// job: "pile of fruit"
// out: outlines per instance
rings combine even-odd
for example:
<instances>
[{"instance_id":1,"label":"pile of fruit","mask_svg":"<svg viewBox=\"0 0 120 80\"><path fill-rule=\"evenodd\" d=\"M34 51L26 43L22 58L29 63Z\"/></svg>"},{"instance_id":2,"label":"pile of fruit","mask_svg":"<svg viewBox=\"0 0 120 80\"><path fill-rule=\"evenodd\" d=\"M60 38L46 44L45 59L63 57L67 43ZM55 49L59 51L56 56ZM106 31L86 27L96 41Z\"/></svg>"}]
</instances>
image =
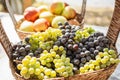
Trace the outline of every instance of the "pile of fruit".
<instances>
[{"instance_id":1,"label":"pile of fruit","mask_svg":"<svg viewBox=\"0 0 120 80\"><path fill-rule=\"evenodd\" d=\"M110 48L111 41L104 36L104 34L100 32L97 32L93 29L89 27L88 28L80 29L80 26L71 25L67 22L63 23L65 24L59 23L58 22L59 29L52 28L50 27L44 32L38 32L28 36L22 41L14 45L13 46L13 51L12 58L15 64L17 72L23 77L26 79L31 79L29 78L35 79L39 79L41 80L50 78L63 77L68 77L77 74L81 74L98 70L103 69L110 66L118 63L119 61L119 59L117 59L117 55L115 51L114 50Z\"/></svg>"},{"instance_id":2,"label":"pile of fruit","mask_svg":"<svg viewBox=\"0 0 120 80\"><path fill-rule=\"evenodd\" d=\"M19 30L27 32L39 32L44 31L50 27L50 26L54 28L58 28L58 27L57 23L60 22L64 23L66 21L72 19L74 19L76 15L76 11L70 6L67 4L63 2L57 1L58 2L53 2L50 6L49 8L47 5L42 5L36 8L37 7L30 7L26 8L23 15L24 15L24 17L25 21L23 21L19 28Z\"/></svg>"}]
</instances>

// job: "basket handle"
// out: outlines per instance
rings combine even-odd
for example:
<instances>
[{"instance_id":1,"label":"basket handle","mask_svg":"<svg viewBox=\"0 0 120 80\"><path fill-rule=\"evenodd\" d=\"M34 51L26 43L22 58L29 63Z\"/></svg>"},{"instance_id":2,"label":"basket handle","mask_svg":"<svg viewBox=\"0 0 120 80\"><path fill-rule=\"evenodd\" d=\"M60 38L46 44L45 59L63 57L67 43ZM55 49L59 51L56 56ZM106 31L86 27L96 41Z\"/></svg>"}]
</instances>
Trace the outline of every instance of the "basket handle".
<instances>
[{"instance_id":1,"label":"basket handle","mask_svg":"<svg viewBox=\"0 0 120 80\"><path fill-rule=\"evenodd\" d=\"M86 10L86 6L87 0L83 0L82 4L81 13L77 13L77 17L76 18L79 23L81 23L83 21L85 14Z\"/></svg>"},{"instance_id":2,"label":"basket handle","mask_svg":"<svg viewBox=\"0 0 120 80\"><path fill-rule=\"evenodd\" d=\"M115 46L117 40L120 30L120 0L116 0L115 2L115 6L112 19L111 18L111 22L107 33L107 37L112 41L112 45Z\"/></svg>"},{"instance_id":3,"label":"basket handle","mask_svg":"<svg viewBox=\"0 0 120 80\"><path fill-rule=\"evenodd\" d=\"M16 26L17 25L17 21L16 20L12 9L11 8L10 3L9 5L9 0L5 0L6 6L8 10L10 16L13 22L14 26Z\"/></svg>"},{"instance_id":4,"label":"basket handle","mask_svg":"<svg viewBox=\"0 0 120 80\"><path fill-rule=\"evenodd\" d=\"M87 0L83 0L82 4L81 13L77 13L77 17L76 18L79 23L81 23L83 21L86 10L86 4ZM9 3L9 0L5 0L6 6L8 10L10 16L13 22L14 26L16 26L18 24L15 18L14 13ZM15 27L15 29L16 29L16 28Z\"/></svg>"},{"instance_id":5,"label":"basket handle","mask_svg":"<svg viewBox=\"0 0 120 80\"><path fill-rule=\"evenodd\" d=\"M11 43L8 38L3 27L2 28L1 19L0 22L0 41L2 45L5 50L6 53L9 58L10 59L11 59L11 55L10 55L12 51L12 47Z\"/></svg>"}]
</instances>

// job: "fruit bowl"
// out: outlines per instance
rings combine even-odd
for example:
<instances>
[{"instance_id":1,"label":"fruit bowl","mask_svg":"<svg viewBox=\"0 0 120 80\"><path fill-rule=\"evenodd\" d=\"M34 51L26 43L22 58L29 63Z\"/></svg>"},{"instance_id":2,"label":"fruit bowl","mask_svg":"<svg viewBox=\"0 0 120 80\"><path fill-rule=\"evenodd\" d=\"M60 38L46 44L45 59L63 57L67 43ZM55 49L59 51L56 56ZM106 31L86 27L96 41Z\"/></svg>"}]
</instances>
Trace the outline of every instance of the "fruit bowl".
<instances>
[{"instance_id":1,"label":"fruit bowl","mask_svg":"<svg viewBox=\"0 0 120 80\"><path fill-rule=\"evenodd\" d=\"M23 14L24 18L20 20L17 22L13 14L13 11L10 9L9 2L7 2L7 0L6 1L6 3L8 10L9 13L15 26L15 29L21 39L22 39L27 35L35 32L39 32L44 31L49 27L50 27L58 28L58 22L60 22L64 23L65 21L69 21L70 24L79 25L81 26L81 29L83 27L85 10L86 8L86 0L83 0L83 4L81 9L81 13L76 12L71 6L64 2L58 2L60 1L54 2L49 6L51 7L45 6L47 5L43 5L41 6L36 8L34 7L30 7L26 8Z\"/></svg>"}]
</instances>

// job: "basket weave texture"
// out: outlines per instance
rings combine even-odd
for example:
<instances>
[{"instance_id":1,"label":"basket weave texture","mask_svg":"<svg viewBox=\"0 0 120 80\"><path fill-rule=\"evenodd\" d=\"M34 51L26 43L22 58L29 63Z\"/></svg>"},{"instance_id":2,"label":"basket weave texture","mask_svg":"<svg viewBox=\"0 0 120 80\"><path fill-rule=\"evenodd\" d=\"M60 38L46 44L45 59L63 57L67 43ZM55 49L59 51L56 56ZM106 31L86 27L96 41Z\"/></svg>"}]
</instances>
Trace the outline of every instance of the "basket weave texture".
<instances>
[{"instance_id":1,"label":"basket weave texture","mask_svg":"<svg viewBox=\"0 0 120 80\"><path fill-rule=\"evenodd\" d=\"M48 79L46 80L107 80L108 78L113 72L117 65L113 65L104 69L101 69L101 70L88 73L80 74L75 75L67 78L63 78L62 76L62 78L58 78ZM118 37L118 35L120 31L120 0L116 0L115 5L115 7L112 19L107 33L107 37L113 42L111 44L112 48L115 48L116 41ZM19 75L16 71L16 69L12 60L11 59L11 53L12 47L10 42L1 24L0 25L0 41L2 44L9 58L10 65L11 71L16 80L25 80L24 78ZM36 80L34 79L28 79L31 80Z\"/></svg>"}]
</instances>

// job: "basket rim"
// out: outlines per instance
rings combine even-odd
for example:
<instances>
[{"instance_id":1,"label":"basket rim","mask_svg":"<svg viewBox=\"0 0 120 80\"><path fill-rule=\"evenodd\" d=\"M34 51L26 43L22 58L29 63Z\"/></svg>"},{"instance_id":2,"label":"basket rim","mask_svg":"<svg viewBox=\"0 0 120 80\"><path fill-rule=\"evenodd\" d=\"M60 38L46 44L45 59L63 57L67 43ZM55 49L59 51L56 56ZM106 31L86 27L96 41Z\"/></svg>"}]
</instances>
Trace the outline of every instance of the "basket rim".
<instances>
[{"instance_id":1,"label":"basket rim","mask_svg":"<svg viewBox=\"0 0 120 80\"><path fill-rule=\"evenodd\" d=\"M25 21L24 17L23 19L22 17L18 22L16 26L15 25L15 30L24 34L27 34L38 33L34 31L35 32L27 32L20 30L19 29L19 28L23 21ZM71 20L67 20L69 21L67 22L74 21L76 20L76 23L78 23L78 21L76 19L69 19ZM80 26L84 24L84 19L82 22L77 25ZM59 28L55 28L53 29L57 29ZM52 29L52 26L48 26L51 27ZM70 24L73 25L75 24ZM41 32L42 32L42 31L41 30ZM43 30L43 32L44 32L44 31Z\"/></svg>"},{"instance_id":2,"label":"basket rim","mask_svg":"<svg viewBox=\"0 0 120 80\"><path fill-rule=\"evenodd\" d=\"M72 76L67 77L68 78L62 77L50 78L46 79L46 80L59 79L68 79L70 77L70 78L76 76L80 76L90 74L96 73L100 72L105 71L112 68L112 67L116 67L117 65L118 64L113 64L105 68L98 70L97 70L90 72L78 74L76 74ZM15 72L15 76L18 77L25 79L19 74L20 73ZM31 80L35 80L35 78L33 79L28 79ZM24 80L29 80L27 79L26 79Z\"/></svg>"}]
</instances>

